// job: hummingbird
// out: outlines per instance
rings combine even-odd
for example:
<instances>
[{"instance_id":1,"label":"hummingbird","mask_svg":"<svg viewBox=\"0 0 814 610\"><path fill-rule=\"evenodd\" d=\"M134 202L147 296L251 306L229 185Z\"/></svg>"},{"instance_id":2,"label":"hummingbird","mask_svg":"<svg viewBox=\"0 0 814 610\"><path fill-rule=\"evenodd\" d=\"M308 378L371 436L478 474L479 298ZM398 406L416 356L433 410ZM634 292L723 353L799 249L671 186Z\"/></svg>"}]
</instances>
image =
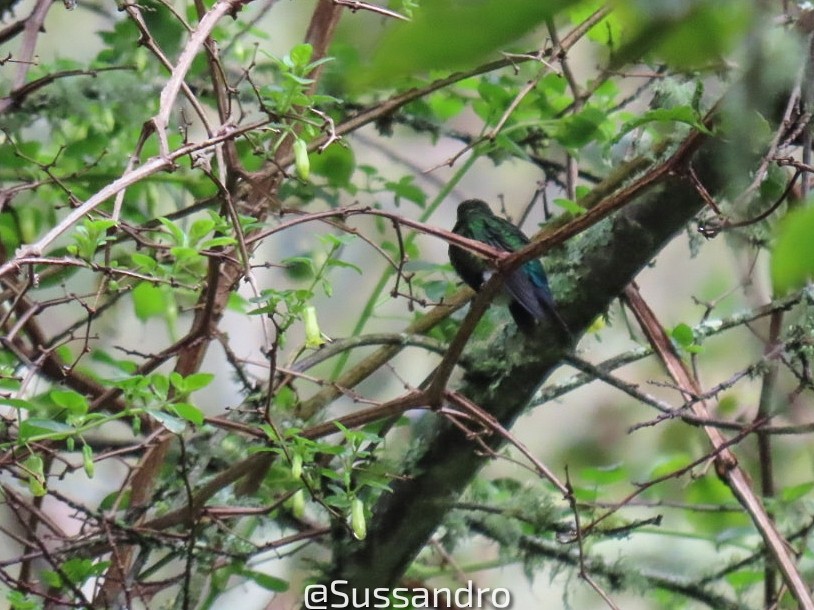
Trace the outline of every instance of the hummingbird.
<instances>
[{"instance_id":1,"label":"hummingbird","mask_svg":"<svg viewBox=\"0 0 814 610\"><path fill-rule=\"evenodd\" d=\"M542 263L537 258L524 263L504 279L503 289L510 298L509 310L518 327L525 332L530 332L542 319L551 319L569 335L568 327L558 312ZM453 233L485 243L500 251L513 252L529 244L530 240L520 229L510 222L494 214L483 200L471 199L461 203L457 209L457 221L453 228ZM484 259L461 247L450 243L449 257L455 271L464 282L477 291L493 272Z\"/></svg>"}]
</instances>

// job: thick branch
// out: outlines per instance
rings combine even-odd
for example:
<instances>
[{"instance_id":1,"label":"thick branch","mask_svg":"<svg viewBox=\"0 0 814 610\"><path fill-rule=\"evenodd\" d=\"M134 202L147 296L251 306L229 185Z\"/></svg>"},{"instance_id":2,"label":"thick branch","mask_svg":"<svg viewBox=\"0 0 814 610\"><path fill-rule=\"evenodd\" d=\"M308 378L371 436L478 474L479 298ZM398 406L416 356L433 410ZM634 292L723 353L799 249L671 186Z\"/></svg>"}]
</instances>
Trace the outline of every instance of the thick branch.
<instances>
[{"instance_id":1,"label":"thick branch","mask_svg":"<svg viewBox=\"0 0 814 610\"><path fill-rule=\"evenodd\" d=\"M375 509L367 537L363 542L343 540L336 547L331 580L345 579L354 588L388 586L397 580L447 513L450 504L468 484L487 459L459 429L439 418L433 427L422 435L423 450L408 464L391 485L392 492L383 495ZM673 172L660 172L660 182L648 182L649 189L637 192L637 201L588 229L577 243L566 242L567 260L580 262L563 277L553 274L552 285L571 287L559 291L558 300L563 315L571 329L580 332L598 315L602 314L623 289L703 206L704 202L688 182ZM556 344L553 328L543 328L540 333L528 338L515 334L512 326L499 331L486 343L470 345L466 356L472 364L458 391L496 417L504 426L509 427L524 410L544 380L561 361L563 347ZM712 189L719 189L724 182L723 169L717 174L715 160L722 158L717 140L706 140L694 158L694 165L705 168L704 183ZM500 447L502 438L485 439L492 447Z\"/></svg>"}]
</instances>

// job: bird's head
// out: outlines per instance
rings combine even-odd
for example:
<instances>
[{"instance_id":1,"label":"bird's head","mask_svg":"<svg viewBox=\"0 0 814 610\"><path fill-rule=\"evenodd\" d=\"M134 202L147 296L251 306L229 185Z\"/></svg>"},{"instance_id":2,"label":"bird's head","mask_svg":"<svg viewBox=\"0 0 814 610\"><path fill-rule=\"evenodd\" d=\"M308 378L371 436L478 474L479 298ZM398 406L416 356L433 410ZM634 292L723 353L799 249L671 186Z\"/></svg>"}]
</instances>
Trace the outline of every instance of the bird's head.
<instances>
[{"instance_id":1,"label":"bird's head","mask_svg":"<svg viewBox=\"0 0 814 610\"><path fill-rule=\"evenodd\" d=\"M477 199L469 199L459 204L457 211L457 220L465 222L469 219L481 215L491 216L493 214L488 204L481 200Z\"/></svg>"}]
</instances>

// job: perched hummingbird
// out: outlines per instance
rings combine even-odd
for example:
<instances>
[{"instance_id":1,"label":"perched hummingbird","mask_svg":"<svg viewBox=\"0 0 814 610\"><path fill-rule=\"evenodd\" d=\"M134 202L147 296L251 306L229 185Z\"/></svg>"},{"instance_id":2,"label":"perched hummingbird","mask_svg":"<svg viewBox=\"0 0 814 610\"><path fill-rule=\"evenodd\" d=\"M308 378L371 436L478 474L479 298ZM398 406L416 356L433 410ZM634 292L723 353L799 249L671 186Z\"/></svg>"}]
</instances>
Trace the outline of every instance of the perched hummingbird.
<instances>
[{"instance_id":1,"label":"perched hummingbird","mask_svg":"<svg viewBox=\"0 0 814 610\"><path fill-rule=\"evenodd\" d=\"M525 263L504 279L503 289L511 299L509 306L510 313L521 330L529 331L540 321L546 318L552 319L569 335L568 327L557 311L544 269L540 261L533 259ZM457 221L452 231L456 234L485 243L498 250L512 253L531 243L526 235L512 223L494 214L485 201L470 199L460 204L457 209ZM493 272L484 259L452 243L449 247L450 261L457 274L471 287L477 291Z\"/></svg>"}]
</instances>

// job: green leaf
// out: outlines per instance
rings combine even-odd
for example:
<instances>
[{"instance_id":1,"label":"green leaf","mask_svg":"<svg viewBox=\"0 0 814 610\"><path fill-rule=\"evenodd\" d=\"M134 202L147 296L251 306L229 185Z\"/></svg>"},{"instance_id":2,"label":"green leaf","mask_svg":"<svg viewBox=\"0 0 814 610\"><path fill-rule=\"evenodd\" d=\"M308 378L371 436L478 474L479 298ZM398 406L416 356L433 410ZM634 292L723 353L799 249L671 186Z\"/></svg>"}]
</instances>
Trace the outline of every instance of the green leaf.
<instances>
[{"instance_id":1,"label":"green leaf","mask_svg":"<svg viewBox=\"0 0 814 610\"><path fill-rule=\"evenodd\" d=\"M34 408L34 406L31 402L21 399L14 398L0 397L0 405L7 405L16 409L30 410Z\"/></svg>"},{"instance_id":2,"label":"green leaf","mask_svg":"<svg viewBox=\"0 0 814 610\"><path fill-rule=\"evenodd\" d=\"M75 557L64 562L61 567L64 574L75 584L82 584L89 578L97 576L103 573L111 563L108 561L99 561L95 563L90 559Z\"/></svg>"},{"instance_id":3,"label":"green leaf","mask_svg":"<svg viewBox=\"0 0 814 610\"><path fill-rule=\"evenodd\" d=\"M292 409L297 403L297 397L294 391L288 386L284 386L278 390L274 397L274 402L275 406L286 411Z\"/></svg>"},{"instance_id":4,"label":"green leaf","mask_svg":"<svg viewBox=\"0 0 814 610\"><path fill-rule=\"evenodd\" d=\"M228 246L236 244L237 240L235 238L227 236L220 236L203 241L200 245L200 249L203 250L212 249L217 247Z\"/></svg>"},{"instance_id":5,"label":"green leaf","mask_svg":"<svg viewBox=\"0 0 814 610\"><path fill-rule=\"evenodd\" d=\"M193 405L188 403L176 403L172 405L172 409L182 418L198 426L203 425L205 418L203 413L200 409Z\"/></svg>"},{"instance_id":6,"label":"green leaf","mask_svg":"<svg viewBox=\"0 0 814 610\"><path fill-rule=\"evenodd\" d=\"M781 492L779 498L782 502L789 503L794 502L807 495L814 487L814 482L807 482L805 483L784 488Z\"/></svg>"},{"instance_id":7,"label":"green leaf","mask_svg":"<svg viewBox=\"0 0 814 610\"><path fill-rule=\"evenodd\" d=\"M810 200L807 207L795 210L786 215L778 225L776 233L776 242L771 261L771 273L774 290L779 296L802 287L814 277L814 223L814 206Z\"/></svg>"},{"instance_id":8,"label":"green leaf","mask_svg":"<svg viewBox=\"0 0 814 610\"><path fill-rule=\"evenodd\" d=\"M761 570L747 569L743 569L727 574L725 578L730 585L737 590L742 590L751 587L760 583L765 579L765 572Z\"/></svg>"},{"instance_id":9,"label":"green leaf","mask_svg":"<svg viewBox=\"0 0 814 610\"><path fill-rule=\"evenodd\" d=\"M177 246L170 248L170 252L175 258L178 263L189 263L190 260L195 261L200 257L198 251L194 248L186 246Z\"/></svg>"},{"instance_id":10,"label":"green leaf","mask_svg":"<svg viewBox=\"0 0 814 610\"><path fill-rule=\"evenodd\" d=\"M162 425L169 431L175 434L181 434L186 428L186 423L181 419L162 411L156 410L149 410L146 412Z\"/></svg>"},{"instance_id":11,"label":"green leaf","mask_svg":"<svg viewBox=\"0 0 814 610\"><path fill-rule=\"evenodd\" d=\"M296 519L302 519L305 514L305 510L306 506L304 489L298 489L289 499L287 506Z\"/></svg>"},{"instance_id":12,"label":"green leaf","mask_svg":"<svg viewBox=\"0 0 814 610\"><path fill-rule=\"evenodd\" d=\"M600 127L608 120L605 112L597 108L588 107L575 115L566 117L556 123L557 128L552 135L564 146L573 149L581 148L593 140L600 131Z\"/></svg>"},{"instance_id":13,"label":"green leaf","mask_svg":"<svg viewBox=\"0 0 814 610\"><path fill-rule=\"evenodd\" d=\"M130 254L131 262L136 266L137 269L141 268L151 272L157 267L157 263L155 259L147 255L138 252L134 252Z\"/></svg>"},{"instance_id":14,"label":"green leaf","mask_svg":"<svg viewBox=\"0 0 814 610\"><path fill-rule=\"evenodd\" d=\"M57 589L61 588L63 584L62 580L58 573L52 570L42 570L41 576L43 580L49 587Z\"/></svg>"},{"instance_id":15,"label":"green leaf","mask_svg":"<svg viewBox=\"0 0 814 610\"><path fill-rule=\"evenodd\" d=\"M7 212L2 212L0 215L0 241L5 247L7 252L12 252L18 248L21 242L20 239L21 237L15 216Z\"/></svg>"},{"instance_id":16,"label":"green leaf","mask_svg":"<svg viewBox=\"0 0 814 610\"><path fill-rule=\"evenodd\" d=\"M29 490L37 497L45 495L48 492L45 486L44 461L38 454L31 454L23 463L28 479Z\"/></svg>"},{"instance_id":17,"label":"green leaf","mask_svg":"<svg viewBox=\"0 0 814 610\"><path fill-rule=\"evenodd\" d=\"M397 182L387 181L385 187L396 195L395 202L397 206L402 198L412 201L423 207L426 201L427 197L423 190L414 184L414 176L408 175L403 177Z\"/></svg>"},{"instance_id":18,"label":"green leaf","mask_svg":"<svg viewBox=\"0 0 814 610\"><path fill-rule=\"evenodd\" d=\"M161 216L158 220L167 230L172 238L172 242L177 246L183 246L187 244L187 240L185 235L181 228L171 220Z\"/></svg>"},{"instance_id":19,"label":"green leaf","mask_svg":"<svg viewBox=\"0 0 814 610\"><path fill-rule=\"evenodd\" d=\"M75 429L71 426L67 424L48 419L40 418L29 418L20 423L19 438L19 442L26 442L32 438L46 435L50 435L54 439L59 439L74 433Z\"/></svg>"},{"instance_id":20,"label":"green leaf","mask_svg":"<svg viewBox=\"0 0 814 610\"><path fill-rule=\"evenodd\" d=\"M354 84L358 87L387 86L405 76L432 70L454 70L476 65L490 55L497 59L497 52L508 49L563 7L571 4L572 0L529 1L525 0L482 0L476 1L423 0L413 20L392 25L384 35L377 51L372 52L373 62L369 69L358 71Z\"/></svg>"},{"instance_id":21,"label":"green leaf","mask_svg":"<svg viewBox=\"0 0 814 610\"><path fill-rule=\"evenodd\" d=\"M612 67L618 67L625 63L638 60L649 53L653 53L673 66L684 68L705 67L711 62L719 61L724 54L731 50L749 26L752 14L756 14L749 5L738 0L694 0L677 3L672 0L652 0L648 2L623 2L617 11L623 24L623 30L629 32L628 39L615 55Z\"/></svg>"},{"instance_id":22,"label":"green leaf","mask_svg":"<svg viewBox=\"0 0 814 610\"><path fill-rule=\"evenodd\" d=\"M110 511L115 507L119 510L126 510L130 505L132 490L128 489L123 492L117 490L104 497L100 503L99 510Z\"/></svg>"},{"instance_id":23,"label":"green leaf","mask_svg":"<svg viewBox=\"0 0 814 610\"><path fill-rule=\"evenodd\" d=\"M332 267L347 268L352 269L361 275L364 275L362 269L358 266L352 263L340 259L332 258L327 261L326 264L327 266Z\"/></svg>"},{"instance_id":24,"label":"green leaf","mask_svg":"<svg viewBox=\"0 0 814 610\"><path fill-rule=\"evenodd\" d=\"M595 485L607 485L630 480L630 474L626 468L621 464L617 464L605 467L598 467L584 468L579 473L586 483L592 483Z\"/></svg>"},{"instance_id":25,"label":"green leaf","mask_svg":"<svg viewBox=\"0 0 814 610\"><path fill-rule=\"evenodd\" d=\"M585 208L575 202L568 199L562 198L558 198L553 200L554 205L555 205L570 213L574 215L580 215L585 213Z\"/></svg>"},{"instance_id":26,"label":"green leaf","mask_svg":"<svg viewBox=\"0 0 814 610\"><path fill-rule=\"evenodd\" d=\"M289 589L289 585L288 581L254 570L249 569L242 567L238 567L234 572L251 580L266 590L277 592L284 592Z\"/></svg>"},{"instance_id":27,"label":"green leaf","mask_svg":"<svg viewBox=\"0 0 814 610\"><path fill-rule=\"evenodd\" d=\"M322 152L310 156L310 164L312 173L326 178L330 186L340 188L348 187L355 168L355 158L351 148L334 143Z\"/></svg>"},{"instance_id":28,"label":"green leaf","mask_svg":"<svg viewBox=\"0 0 814 610\"><path fill-rule=\"evenodd\" d=\"M735 499L730 489L713 473L709 473L693 480L686 488L686 494L685 501L696 504L706 504L710 505L735 503ZM687 514L687 518L699 532L721 536L733 534L740 535L738 529L747 524L748 520L745 514L724 512L718 513L695 513L691 511Z\"/></svg>"},{"instance_id":29,"label":"green leaf","mask_svg":"<svg viewBox=\"0 0 814 610\"><path fill-rule=\"evenodd\" d=\"M313 278L316 274L316 270L312 256L295 256L283 259L282 262L285 266L286 273L292 280L307 280Z\"/></svg>"},{"instance_id":30,"label":"green leaf","mask_svg":"<svg viewBox=\"0 0 814 610\"><path fill-rule=\"evenodd\" d=\"M108 365L128 374L134 374L138 369L138 365L131 361L122 359L116 359L109 355L108 353L95 348L90 357L95 361L103 363Z\"/></svg>"},{"instance_id":31,"label":"green leaf","mask_svg":"<svg viewBox=\"0 0 814 610\"><path fill-rule=\"evenodd\" d=\"M637 128L642 125L654 122L673 122L684 123L694 128L702 133L709 134L711 133L703 123L698 113L690 106L677 106L672 108L661 108L650 110L632 119L624 124L614 139L614 143L620 141L624 135Z\"/></svg>"},{"instance_id":32,"label":"green leaf","mask_svg":"<svg viewBox=\"0 0 814 610\"><path fill-rule=\"evenodd\" d=\"M170 386L172 385L168 377L160 373L154 373L149 377L149 382L153 387L156 395L161 399L166 399L169 393ZM177 379L182 379L178 373L174 372L169 374Z\"/></svg>"},{"instance_id":33,"label":"green leaf","mask_svg":"<svg viewBox=\"0 0 814 610\"><path fill-rule=\"evenodd\" d=\"M166 315L169 309L169 302L164 290L160 287L147 282L140 282L132 292L135 314L140 320L145 321L152 317L160 317Z\"/></svg>"},{"instance_id":34,"label":"green leaf","mask_svg":"<svg viewBox=\"0 0 814 610\"><path fill-rule=\"evenodd\" d=\"M9 591L6 595L6 599L9 601L11 610L42 610L43 606L40 600L26 595L19 591Z\"/></svg>"},{"instance_id":35,"label":"green leaf","mask_svg":"<svg viewBox=\"0 0 814 610\"><path fill-rule=\"evenodd\" d=\"M618 45L622 35L622 27L618 15L618 11L612 11L589 29L587 33L588 38L604 45ZM573 27L581 24L598 10L606 5L605 0L588 0L590 1L580 3L575 7L569 10L569 17Z\"/></svg>"},{"instance_id":36,"label":"green leaf","mask_svg":"<svg viewBox=\"0 0 814 610\"><path fill-rule=\"evenodd\" d=\"M685 347L693 344L694 340L694 334L691 327L684 323L679 323L671 332L671 336L677 343L683 347Z\"/></svg>"},{"instance_id":37,"label":"green leaf","mask_svg":"<svg viewBox=\"0 0 814 610\"><path fill-rule=\"evenodd\" d=\"M205 219L199 219L192 223L189 232L189 240L191 244L196 244L213 230L215 226L215 221L209 217Z\"/></svg>"},{"instance_id":38,"label":"green leaf","mask_svg":"<svg viewBox=\"0 0 814 610\"><path fill-rule=\"evenodd\" d=\"M75 415L82 415L88 412L89 406L85 397L77 392L70 390L52 390L49 395L55 404L69 411Z\"/></svg>"},{"instance_id":39,"label":"green leaf","mask_svg":"<svg viewBox=\"0 0 814 610\"><path fill-rule=\"evenodd\" d=\"M186 392L193 392L201 389L209 385L214 378L214 374L208 373L194 373L184 378L185 388Z\"/></svg>"}]
</instances>

